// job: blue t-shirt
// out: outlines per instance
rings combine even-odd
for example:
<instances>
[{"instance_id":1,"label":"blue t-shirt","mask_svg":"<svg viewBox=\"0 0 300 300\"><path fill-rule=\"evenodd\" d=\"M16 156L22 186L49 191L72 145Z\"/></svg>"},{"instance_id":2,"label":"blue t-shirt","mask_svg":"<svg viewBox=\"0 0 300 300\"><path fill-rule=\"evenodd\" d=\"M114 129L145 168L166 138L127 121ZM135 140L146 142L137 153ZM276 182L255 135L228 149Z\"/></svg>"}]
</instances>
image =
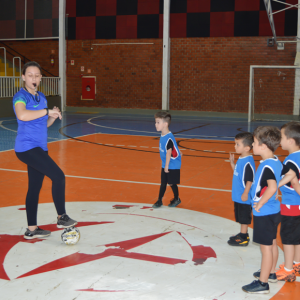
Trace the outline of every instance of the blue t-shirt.
<instances>
[{"instance_id":1,"label":"blue t-shirt","mask_svg":"<svg viewBox=\"0 0 300 300\"><path fill-rule=\"evenodd\" d=\"M28 121L22 121L17 118L18 126L17 136L15 142L15 152L23 152L27 151L36 147L41 147L44 151L48 151L47 144L47 124L48 116L46 115L42 117L34 120ZM41 101L37 101L33 95L26 91L23 88L13 96L13 108L16 115L15 106L18 103L24 103L27 110L39 110L47 108L47 101L43 93L38 92L38 99Z\"/></svg>"},{"instance_id":2,"label":"blue t-shirt","mask_svg":"<svg viewBox=\"0 0 300 300\"><path fill-rule=\"evenodd\" d=\"M283 186L280 188L282 195L282 204L291 205L300 205L300 195L295 191L290 183L287 183L289 184ZM299 169L300 163L300 151L297 151L287 156L283 163L285 165L289 163L291 163L295 165L295 169L299 170L298 171L298 175L300 172L300 167Z\"/></svg>"},{"instance_id":3,"label":"blue t-shirt","mask_svg":"<svg viewBox=\"0 0 300 300\"><path fill-rule=\"evenodd\" d=\"M166 160L167 147L169 139L171 139L173 143L173 148L169 165L169 169L180 169L181 167L181 155L176 142L174 135L170 132L169 133L165 135L160 137L159 147L160 151L160 155L162 162L162 168L165 168Z\"/></svg>"},{"instance_id":4,"label":"blue t-shirt","mask_svg":"<svg viewBox=\"0 0 300 300\"><path fill-rule=\"evenodd\" d=\"M264 187L262 190L262 176L266 167L274 174L276 180L277 188L281 177L282 168L283 168L282 164L275 155L274 158L270 158L265 160L261 162L256 172L254 181L251 189L252 205L260 200L265 190ZM260 208L260 212L257 212L253 207L253 215L258 216L262 216L274 214L280 212L280 202L275 199L276 195L276 191L269 200Z\"/></svg>"},{"instance_id":5,"label":"blue t-shirt","mask_svg":"<svg viewBox=\"0 0 300 300\"><path fill-rule=\"evenodd\" d=\"M249 192L247 201L242 201L241 197L244 192L246 185L246 181L248 181L246 177L246 170L250 170L252 176L251 180L253 183L255 171L255 163L252 155L244 157L241 157L237 160L234 171L232 183L232 199L234 202L251 205L251 193Z\"/></svg>"}]
</instances>

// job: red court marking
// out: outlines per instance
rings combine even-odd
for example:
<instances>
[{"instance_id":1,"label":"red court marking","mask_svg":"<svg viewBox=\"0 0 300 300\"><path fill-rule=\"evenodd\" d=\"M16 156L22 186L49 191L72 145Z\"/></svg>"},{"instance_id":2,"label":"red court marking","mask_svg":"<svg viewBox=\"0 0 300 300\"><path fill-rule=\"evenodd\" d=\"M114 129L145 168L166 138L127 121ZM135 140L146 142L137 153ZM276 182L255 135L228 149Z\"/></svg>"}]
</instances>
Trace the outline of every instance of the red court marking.
<instances>
[{"instance_id":1,"label":"red court marking","mask_svg":"<svg viewBox=\"0 0 300 300\"><path fill-rule=\"evenodd\" d=\"M9 280L10 280L5 271L3 264L6 256L10 249L20 242L29 243L34 243L38 242L43 241L42 239L26 240L24 239L23 235L0 235L0 241L1 245L0 252L0 279Z\"/></svg>"},{"instance_id":2,"label":"red court marking","mask_svg":"<svg viewBox=\"0 0 300 300\"><path fill-rule=\"evenodd\" d=\"M107 249L103 252L98 254L93 254L76 253L56 260L35 269L18 277L19 278L35 275L51 271L69 267L100 259L112 256L124 257L134 259L147 261L160 263L174 265L180 263L185 263L187 260L178 259L158 256L136 253L132 253L125 251L141 245L142 245L172 232L167 232L163 233L144 237L105 245L107 247L121 247L119 248Z\"/></svg>"},{"instance_id":3,"label":"red court marking","mask_svg":"<svg viewBox=\"0 0 300 300\"><path fill-rule=\"evenodd\" d=\"M193 246L184 238L180 232L178 232L176 233L180 234L183 239L188 243L191 248L193 252L193 257L192 261L195 262L195 265L203 264L207 259L212 257L217 258L217 256L214 250L210 247L202 246L204 245Z\"/></svg>"},{"instance_id":4,"label":"red court marking","mask_svg":"<svg viewBox=\"0 0 300 300\"><path fill-rule=\"evenodd\" d=\"M20 242L25 243L32 243L41 242L45 240L46 239L40 239L26 240L23 235L0 235L0 241L1 245L0 252L0 279L9 280L10 280L5 271L3 264L6 256L10 249ZM79 227L89 226L94 225L98 225L110 223L115 223L113 222L80 222L76 225ZM62 230L62 229L57 228L57 224L51 224L47 225L42 225L43 229L49 230L53 232L55 231Z\"/></svg>"},{"instance_id":5,"label":"red court marking","mask_svg":"<svg viewBox=\"0 0 300 300\"><path fill-rule=\"evenodd\" d=\"M79 289L75 291L79 291L94 292L123 292L134 291L132 290L102 290L86 289Z\"/></svg>"},{"instance_id":6,"label":"red court marking","mask_svg":"<svg viewBox=\"0 0 300 300\"><path fill-rule=\"evenodd\" d=\"M153 206L144 206L140 209L149 209L153 210L152 207Z\"/></svg>"},{"instance_id":7,"label":"red court marking","mask_svg":"<svg viewBox=\"0 0 300 300\"><path fill-rule=\"evenodd\" d=\"M129 250L136 247L140 246L154 240L172 232L173 231L169 231L169 232L162 233L148 236L143 237L129 240L118 242L104 245L107 247L118 247L124 250Z\"/></svg>"},{"instance_id":8,"label":"red court marking","mask_svg":"<svg viewBox=\"0 0 300 300\"><path fill-rule=\"evenodd\" d=\"M17 210L26 210L26 208L20 208Z\"/></svg>"}]
</instances>

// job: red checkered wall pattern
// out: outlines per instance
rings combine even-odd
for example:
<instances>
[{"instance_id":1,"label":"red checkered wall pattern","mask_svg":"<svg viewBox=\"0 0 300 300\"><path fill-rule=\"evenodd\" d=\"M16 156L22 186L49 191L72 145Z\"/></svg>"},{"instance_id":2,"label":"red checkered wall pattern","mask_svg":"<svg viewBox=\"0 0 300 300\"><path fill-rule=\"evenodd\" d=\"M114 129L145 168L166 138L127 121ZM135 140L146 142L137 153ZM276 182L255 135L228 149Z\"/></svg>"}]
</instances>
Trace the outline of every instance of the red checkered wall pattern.
<instances>
[{"instance_id":1,"label":"red checkered wall pattern","mask_svg":"<svg viewBox=\"0 0 300 300\"><path fill-rule=\"evenodd\" d=\"M163 28L163 14L164 0L67 0L68 28L68 39L123 39L146 38L162 38ZM170 38L193 37L262 36L272 35L263 0L172 0L170 7ZM297 32L297 7L291 7L290 9L274 14L274 18L277 35L282 36L295 36ZM272 1L273 12L278 12L286 7L285 3L293 5L297 4L299 0L281 0L281 3Z\"/></svg>"}]
</instances>

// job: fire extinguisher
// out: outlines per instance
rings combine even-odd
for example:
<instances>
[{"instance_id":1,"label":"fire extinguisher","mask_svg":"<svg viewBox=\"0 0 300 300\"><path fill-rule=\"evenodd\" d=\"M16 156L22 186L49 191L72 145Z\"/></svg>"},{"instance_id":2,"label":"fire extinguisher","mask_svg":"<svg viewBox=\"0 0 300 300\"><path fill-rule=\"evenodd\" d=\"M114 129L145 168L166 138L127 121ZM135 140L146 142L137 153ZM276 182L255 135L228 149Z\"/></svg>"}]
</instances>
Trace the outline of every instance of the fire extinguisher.
<instances>
[{"instance_id":1,"label":"fire extinguisher","mask_svg":"<svg viewBox=\"0 0 300 300\"><path fill-rule=\"evenodd\" d=\"M52 53L50 56L50 63L53 68L54 65L55 60L54 62L54 56Z\"/></svg>"}]
</instances>

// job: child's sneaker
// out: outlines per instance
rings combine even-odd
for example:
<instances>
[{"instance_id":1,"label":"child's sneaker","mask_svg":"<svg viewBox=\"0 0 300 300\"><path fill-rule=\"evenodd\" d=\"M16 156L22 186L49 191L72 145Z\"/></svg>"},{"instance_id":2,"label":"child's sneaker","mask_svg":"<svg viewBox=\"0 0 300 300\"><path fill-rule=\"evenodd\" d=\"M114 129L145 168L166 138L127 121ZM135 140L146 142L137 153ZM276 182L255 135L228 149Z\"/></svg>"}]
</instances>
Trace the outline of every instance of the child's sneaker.
<instances>
[{"instance_id":1,"label":"child's sneaker","mask_svg":"<svg viewBox=\"0 0 300 300\"><path fill-rule=\"evenodd\" d=\"M169 207L174 207L178 206L181 202L180 198L176 199L174 198L170 203L168 206Z\"/></svg>"},{"instance_id":2,"label":"child's sneaker","mask_svg":"<svg viewBox=\"0 0 300 300\"><path fill-rule=\"evenodd\" d=\"M286 271L285 268L281 268L283 269L279 269L276 273L277 278L279 281L294 282L296 279L295 271L294 269L291 271Z\"/></svg>"},{"instance_id":3,"label":"child's sneaker","mask_svg":"<svg viewBox=\"0 0 300 300\"><path fill-rule=\"evenodd\" d=\"M24 235L24 238L27 239L43 238L49 236L50 236L51 232L51 231L40 229L42 228L37 227L34 231L30 231L27 227L27 229Z\"/></svg>"},{"instance_id":4,"label":"child's sneaker","mask_svg":"<svg viewBox=\"0 0 300 300\"><path fill-rule=\"evenodd\" d=\"M248 246L249 242L250 239L246 238L248 239L244 239L239 235L238 235L233 239L229 239L227 243L231 246L241 246L243 247Z\"/></svg>"},{"instance_id":5,"label":"child's sneaker","mask_svg":"<svg viewBox=\"0 0 300 300\"><path fill-rule=\"evenodd\" d=\"M234 240L238 237L240 237L240 233L237 233L239 234L230 237L229 240ZM248 234L247 235L247 239L250 243L250 238Z\"/></svg>"},{"instance_id":6,"label":"child's sneaker","mask_svg":"<svg viewBox=\"0 0 300 300\"><path fill-rule=\"evenodd\" d=\"M70 218L67 214L63 214L57 222L57 228L68 228L76 225L78 222Z\"/></svg>"},{"instance_id":7,"label":"child's sneaker","mask_svg":"<svg viewBox=\"0 0 300 300\"><path fill-rule=\"evenodd\" d=\"M162 206L163 205L162 200L158 200L155 204L153 204L152 208L158 208Z\"/></svg>"},{"instance_id":8,"label":"child's sneaker","mask_svg":"<svg viewBox=\"0 0 300 300\"><path fill-rule=\"evenodd\" d=\"M259 280L255 280L250 284L243 286L242 289L245 292L253 294L268 294L270 292L269 285L268 283L262 284Z\"/></svg>"},{"instance_id":9,"label":"child's sneaker","mask_svg":"<svg viewBox=\"0 0 300 300\"><path fill-rule=\"evenodd\" d=\"M293 268L295 272L296 275L300 275L300 263L296 264L293 264Z\"/></svg>"},{"instance_id":10,"label":"child's sneaker","mask_svg":"<svg viewBox=\"0 0 300 300\"><path fill-rule=\"evenodd\" d=\"M270 273L268 280L268 282L275 283L278 281L277 278L276 273ZM259 269L257 272L253 273L253 276L258 279L260 278L260 273L261 273Z\"/></svg>"}]
</instances>

